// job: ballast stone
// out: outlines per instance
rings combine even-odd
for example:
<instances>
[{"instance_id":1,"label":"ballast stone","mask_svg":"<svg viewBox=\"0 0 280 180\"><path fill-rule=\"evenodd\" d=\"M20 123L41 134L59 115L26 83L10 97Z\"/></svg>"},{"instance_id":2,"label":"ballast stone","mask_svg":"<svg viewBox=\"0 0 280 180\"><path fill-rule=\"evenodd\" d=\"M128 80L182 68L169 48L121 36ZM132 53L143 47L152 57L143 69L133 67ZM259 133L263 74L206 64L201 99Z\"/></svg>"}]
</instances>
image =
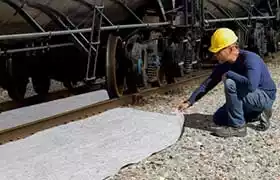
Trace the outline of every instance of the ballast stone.
<instances>
[{"instance_id":1,"label":"ballast stone","mask_svg":"<svg viewBox=\"0 0 280 180\"><path fill-rule=\"evenodd\" d=\"M156 152L160 151L175 143L181 135L183 127L184 120L181 116L169 115L138 110L131 108L116 108L86 119L59 126L39 132L27 138L5 144L0 146L0 165L1 167L0 172L1 180L11 180L15 179L30 180L99 180L114 175L122 167L128 164L136 163Z\"/></svg>"}]
</instances>

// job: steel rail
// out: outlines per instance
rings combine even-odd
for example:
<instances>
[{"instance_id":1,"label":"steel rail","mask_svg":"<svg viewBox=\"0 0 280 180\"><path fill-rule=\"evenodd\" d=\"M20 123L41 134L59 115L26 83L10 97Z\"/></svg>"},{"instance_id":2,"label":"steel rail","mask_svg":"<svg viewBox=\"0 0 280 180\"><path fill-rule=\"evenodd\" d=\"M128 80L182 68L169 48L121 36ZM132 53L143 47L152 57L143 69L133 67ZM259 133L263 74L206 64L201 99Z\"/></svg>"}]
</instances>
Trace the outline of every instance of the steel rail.
<instances>
[{"instance_id":1,"label":"steel rail","mask_svg":"<svg viewBox=\"0 0 280 180\"><path fill-rule=\"evenodd\" d=\"M211 70L207 70L203 71L199 71L195 73L191 73L192 76L181 78L181 80L173 84L169 84L165 86L142 90L140 93L123 96L117 99L112 99L101 102L84 107L67 112L63 113L50 117L35 121L34 122L18 126L0 131L0 144L6 143L12 141L19 139L24 138L37 132L41 130L47 129L56 126L83 119L100 113L110 109L131 104L134 104L144 97L157 93L164 93L169 92L173 90L178 89L184 85L189 84L193 82L200 81L204 80L211 72Z\"/></svg>"}]
</instances>

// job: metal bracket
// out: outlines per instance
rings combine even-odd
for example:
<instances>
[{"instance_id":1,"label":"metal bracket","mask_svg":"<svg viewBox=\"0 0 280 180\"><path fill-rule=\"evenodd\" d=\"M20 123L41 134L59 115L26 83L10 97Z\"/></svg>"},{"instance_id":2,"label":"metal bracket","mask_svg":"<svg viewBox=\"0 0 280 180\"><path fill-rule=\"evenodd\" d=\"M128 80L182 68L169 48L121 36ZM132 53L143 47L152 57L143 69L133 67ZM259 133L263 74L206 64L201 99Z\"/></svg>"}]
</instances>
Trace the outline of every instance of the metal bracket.
<instances>
[{"instance_id":1,"label":"metal bracket","mask_svg":"<svg viewBox=\"0 0 280 180\"><path fill-rule=\"evenodd\" d=\"M98 54L100 43L100 38L101 28L103 13L104 6L95 6L92 21L91 33L90 38L90 46L95 46L96 50L96 52L94 55L94 57L92 57L92 48L89 48L88 54L87 69L86 75L85 77L85 81L89 81L97 79L96 78L96 70ZM99 20L99 22L96 21ZM94 34L97 33L97 35ZM100 13L97 13L98 12Z\"/></svg>"},{"instance_id":2,"label":"metal bracket","mask_svg":"<svg viewBox=\"0 0 280 180\"><path fill-rule=\"evenodd\" d=\"M271 16L273 15L273 13L270 0L266 0L267 4L268 11Z\"/></svg>"},{"instance_id":3,"label":"metal bracket","mask_svg":"<svg viewBox=\"0 0 280 180\"><path fill-rule=\"evenodd\" d=\"M207 10L204 12L206 13L214 19L217 19L217 17L211 12Z\"/></svg>"},{"instance_id":4,"label":"metal bracket","mask_svg":"<svg viewBox=\"0 0 280 180\"><path fill-rule=\"evenodd\" d=\"M196 23L197 19L196 14L197 16L196 12L197 14L196 3L197 3L196 0L186 0L184 1L185 5L184 3L185 9L184 8L185 16L185 25L187 26L189 25L190 27L194 27Z\"/></svg>"},{"instance_id":5,"label":"metal bracket","mask_svg":"<svg viewBox=\"0 0 280 180\"><path fill-rule=\"evenodd\" d=\"M37 3L29 3L28 5L33 8L39 9L40 10L50 17L53 20L62 28L68 30L70 30L69 26L70 26L75 29L76 29L75 25L64 15L61 13L45 5L44 5ZM88 51L84 43L81 42L77 36L78 35L72 34L71 33L71 38L72 36L73 40L77 47L78 48L82 51L86 53L88 53ZM89 43L85 37L80 33L77 34L84 40L88 45Z\"/></svg>"},{"instance_id":6,"label":"metal bracket","mask_svg":"<svg viewBox=\"0 0 280 180\"><path fill-rule=\"evenodd\" d=\"M84 52L88 55L87 68L87 70L85 78L86 81L95 80L96 69L97 63L98 52L100 41L100 29L102 21L103 13L100 9L104 9L104 6L95 6L93 10L94 11L93 16L91 32L90 41L89 41L84 37L82 33L78 33L77 35L73 34L71 34L71 36L79 49ZM63 28L67 30L73 29L77 29L77 27L72 23L70 19L63 14L50 7L37 3L33 3L28 6L33 7L39 9L47 15ZM93 36L95 35L95 31L97 31L97 36ZM83 43L81 42L81 38L85 42ZM96 19L99 19L99 22L96 22ZM87 49L86 45L90 46ZM96 42L95 40L94 38L96 38ZM80 38L77 37L79 36Z\"/></svg>"},{"instance_id":7,"label":"metal bracket","mask_svg":"<svg viewBox=\"0 0 280 180\"><path fill-rule=\"evenodd\" d=\"M167 21L166 14L165 16L165 12L162 2L162 0L157 0L159 6L161 11L161 13L163 17L164 21ZM172 4L173 4L173 3L172 2Z\"/></svg>"}]
</instances>

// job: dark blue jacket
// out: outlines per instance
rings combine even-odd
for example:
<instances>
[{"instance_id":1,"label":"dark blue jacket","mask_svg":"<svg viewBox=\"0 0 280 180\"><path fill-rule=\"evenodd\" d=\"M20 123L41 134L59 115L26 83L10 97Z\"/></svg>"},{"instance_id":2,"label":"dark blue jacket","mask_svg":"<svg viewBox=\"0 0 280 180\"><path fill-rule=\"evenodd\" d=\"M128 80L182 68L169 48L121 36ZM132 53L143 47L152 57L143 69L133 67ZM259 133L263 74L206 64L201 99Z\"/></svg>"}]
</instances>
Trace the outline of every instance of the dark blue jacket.
<instances>
[{"instance_id":1,"label":"dark blue jacket","mask_svg":"<svg viewBox=\"0 0 280 180\"><path fill-rule=\"evenodd\" d=\"M194 91L188 101L192 104L197 101L201 98L209 91L215 87L221 80L224 73L225 73L226 77L232 79L238 84L242 86L246 86L248 88L248 92L253 92L258 88L264 90L271 99L276 100L276 93L277 89L275 84L266 65L261 57L254 53L249 51L244 50L240 50L240 54L235 63L231 64L227 63L217 65L214 69L211 75Z\"/></svg>"}]
</instances>

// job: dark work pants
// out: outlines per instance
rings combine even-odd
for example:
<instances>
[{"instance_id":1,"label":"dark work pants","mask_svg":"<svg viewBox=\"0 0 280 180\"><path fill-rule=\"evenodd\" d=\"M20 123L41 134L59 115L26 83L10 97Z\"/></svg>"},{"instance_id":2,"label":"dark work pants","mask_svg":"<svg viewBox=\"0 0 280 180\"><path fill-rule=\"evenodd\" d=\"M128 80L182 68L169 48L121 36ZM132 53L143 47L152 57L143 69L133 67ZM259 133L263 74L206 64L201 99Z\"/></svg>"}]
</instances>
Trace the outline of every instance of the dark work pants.
<instances>
[{"instance_id":1,"label":"dark work pants","mask_svg":"<svg viewBox=\"0 0 280 180\"><path fill-rule=\"evenodd\" d=\"M274 100L270 99L268 95L262 90L258 89L253 92L249 92L247 88L237 84L234 80L230 79L226 79L224 82L224 87L226 99L226 103L216 111L213 117L214 122L218 125L225 126L241 127L246 124L246 120L255 118L265 109L272 108Z\"/></svg>"}]
</instances>

